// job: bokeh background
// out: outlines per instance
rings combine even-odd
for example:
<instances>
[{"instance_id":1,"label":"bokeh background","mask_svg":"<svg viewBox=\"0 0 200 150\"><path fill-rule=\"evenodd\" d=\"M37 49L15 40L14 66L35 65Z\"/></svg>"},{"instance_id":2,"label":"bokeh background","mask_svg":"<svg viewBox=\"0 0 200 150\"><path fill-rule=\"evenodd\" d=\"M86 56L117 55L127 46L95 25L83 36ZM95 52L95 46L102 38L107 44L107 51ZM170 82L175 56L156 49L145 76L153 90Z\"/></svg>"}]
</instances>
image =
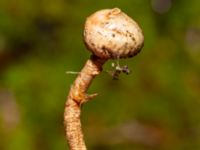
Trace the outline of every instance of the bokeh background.
<instances>
[{"instance_id":1,"label":"bokeh background","mask_svg":"<svg viewBox=\"0 0 200 150\"><path fill-rule=\"evenodd\" d=\"M133 72L129 75L121 75L119 79L113 81L111 76L106 71L112 70L111 61L107 62L101 75L97 77L88 92L98 92L99 96L83 106L82 120L87 146L91 150L200 150L200 144L200 0L110 0L106 1L84 0L0 0L0 150L68 150L66 142L63 124L63 109L68 91L76 76L64 72L69 71L79 71L91 54L86 49L82 41L82 37L84 22L87 16L99 9L118 7L136 20L143 29L145 37L145 45L141 53L132 59L119 61L121 65L128 65Z\"/></svg>"}]
</instances>

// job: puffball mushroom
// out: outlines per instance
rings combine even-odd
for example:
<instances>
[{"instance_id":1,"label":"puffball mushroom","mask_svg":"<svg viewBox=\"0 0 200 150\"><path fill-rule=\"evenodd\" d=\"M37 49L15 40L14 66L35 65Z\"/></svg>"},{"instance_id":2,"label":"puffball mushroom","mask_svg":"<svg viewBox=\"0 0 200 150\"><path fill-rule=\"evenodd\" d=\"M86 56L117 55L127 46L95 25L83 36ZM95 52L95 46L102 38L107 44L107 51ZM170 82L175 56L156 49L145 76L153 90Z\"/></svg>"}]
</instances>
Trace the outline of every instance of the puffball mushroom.
<instances>
[{"instance_id":1,"label":"puffball mushroom","mask_svg":"<svg viewBox=\"0 0 200 150\"><path fill-rule=\"evenodd\" d=\"M114 59L132 57L138 53L141 49L143 45L144 39L142 31L138 25L134 20L129 17L118 8L108 9L98 11L89 17L87 19L85 24L84 33L84 41L89 50L92 52L92 57L86 61L85 65L77 76L74 82L71 86L67 99L65 107L64 118L64 122L66 133L66 135L70 149L71 150L87 150L85 143L80 119L81 113L81 106L90 100L94 98L98 94L87 94L87 91L93 80L96 76L100 74L103 68L104 63L109 59ZM122 71L128 68L124 67L126 68L122 68Z\"/></svg>"},{"instance_id":2,"label":"puffball mushroom","mask_svg":"<svg viewBox=\"0 0 200 150\"><path fill-rule=\"evenodd\" d=\"M93 14L87 18L85 25L84 34L84 40L85 44L87 47L92 53L100 58L105 59L114 59L132 57L139 53L143 45L144 41L144 37L141 29L137 23L134 20L124 13L118 8L113 8L115 9L106 9L98 11Z\"/></svg>"}]
</instances>

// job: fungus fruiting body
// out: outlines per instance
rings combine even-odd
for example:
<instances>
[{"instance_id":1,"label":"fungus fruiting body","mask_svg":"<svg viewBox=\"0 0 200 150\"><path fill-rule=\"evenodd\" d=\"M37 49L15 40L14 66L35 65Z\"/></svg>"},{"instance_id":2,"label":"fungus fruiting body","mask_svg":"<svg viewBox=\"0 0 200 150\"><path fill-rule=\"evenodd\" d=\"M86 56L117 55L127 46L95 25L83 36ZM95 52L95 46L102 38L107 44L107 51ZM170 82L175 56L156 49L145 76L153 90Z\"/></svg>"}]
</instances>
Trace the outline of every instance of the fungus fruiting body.
<instances>
[{"instance_id":1,"label":"fungus fruiting body","mask_svg":"<svg viewBox=\"0 0 200 150\"><path fill-rule=\"evenodd\" d=\"M95 76L101 73L103 64L109 59L115 59L132 57L136 55L141 49L143 45L144 39L141 29L137 23L118 8L112 9L106 9L98 11L93 14L87 18L85 25L84 32L84 40L86 47L87 45L88 50L92 52L92 56L87 61L83 68L71 86L68 97L66 102L64 116L64 120L66 135L70 149L71 150L87 150L85 143L81 127L80 114L81 116L81 105L86 102L90 99L94 98L97 94L92 94L90 95L86 93ZM129 73L128 67L123 67L121 71Z\"/></svg>"},{"instance_id":2,"label":"fungus fruiting body","mask_svg":"<svg viewBox=\"0 0 200 150\"><path fill-rule=\"evenodd\" d=\"M113 8L115 9L107 9L98 11L87 18L85 25L84 36L84 40L86 45L91 52L95 55L101 58L109 59L132 57L138 53L141 49L143 45L144 39L142 32L142 31L136 22L131 18L124 13L119 9L117 8Z\"/></svg>"}]
</instances>

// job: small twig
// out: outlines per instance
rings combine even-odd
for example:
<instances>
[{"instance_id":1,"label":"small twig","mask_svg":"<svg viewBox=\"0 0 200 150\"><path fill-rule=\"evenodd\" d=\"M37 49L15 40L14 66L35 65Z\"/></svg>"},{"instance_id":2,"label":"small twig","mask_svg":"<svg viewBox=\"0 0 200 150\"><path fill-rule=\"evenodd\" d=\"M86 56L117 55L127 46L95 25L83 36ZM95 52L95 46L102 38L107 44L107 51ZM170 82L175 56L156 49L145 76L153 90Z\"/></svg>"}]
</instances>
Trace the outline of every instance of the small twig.
<instances>
[{"instance_id":1,"label":"small twig","mask_svg":"<svg viewBox=\"0 0 200 150\"><path fill-rule=\"evenodd\" d=\"M76 75L80 73L80 72L68 71L64 72L67 74L72 74Z\"/></svg>"}]
</instances>

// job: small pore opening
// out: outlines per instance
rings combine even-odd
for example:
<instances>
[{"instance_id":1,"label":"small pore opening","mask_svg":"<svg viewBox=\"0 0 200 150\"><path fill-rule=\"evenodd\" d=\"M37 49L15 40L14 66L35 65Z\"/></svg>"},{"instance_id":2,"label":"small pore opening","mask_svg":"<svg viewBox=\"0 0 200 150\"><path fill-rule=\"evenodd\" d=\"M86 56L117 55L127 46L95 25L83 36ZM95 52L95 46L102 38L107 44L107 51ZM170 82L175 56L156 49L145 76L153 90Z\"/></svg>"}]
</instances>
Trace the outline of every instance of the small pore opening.
<instances>
[{"instance_id":1,"label":"small pore opening","mask_svg":"<svg viewBox=\"0 0 200 150\"><path fill-rule=\"evenodd\" d=\"M111 13L114 15L116 15L122 12L121 11L119 8L115 8L111 10Z\"/></svg>"}]
</instances>

